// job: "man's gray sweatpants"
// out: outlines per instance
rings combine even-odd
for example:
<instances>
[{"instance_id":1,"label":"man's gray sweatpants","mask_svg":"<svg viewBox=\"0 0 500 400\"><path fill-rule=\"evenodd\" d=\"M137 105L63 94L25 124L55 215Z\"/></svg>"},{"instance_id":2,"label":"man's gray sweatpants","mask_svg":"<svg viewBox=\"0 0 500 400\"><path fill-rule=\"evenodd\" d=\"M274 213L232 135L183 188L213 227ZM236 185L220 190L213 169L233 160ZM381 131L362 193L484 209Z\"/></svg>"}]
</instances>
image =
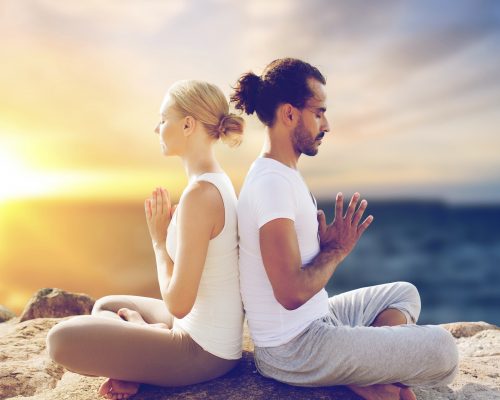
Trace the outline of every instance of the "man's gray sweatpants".
<instances>
[{"instance_id":1,"label":"man's gray sweatpants","mask_svg":"<svg viewBox=\"0 0 500 400\"><path fill-rule=\"evenodd\" d=\"M451 383L458 372L458 351L453 336L442 327L434 325L415 325L420 312L420 297L414 285L406 282L394 282L358 289L334 296L329 299L329 314L313 322L303 331L288 343L275 347L255 347L255 361L257 368L262 375L293 385L306 386L355 385L364 386L387 383L401 383L408 386L423 386L427 387L442 386ZM388 308L394 308L403 312L407 319L408 325L380 327L370 327L379 313Z\"/></svg>"}]
</instances>

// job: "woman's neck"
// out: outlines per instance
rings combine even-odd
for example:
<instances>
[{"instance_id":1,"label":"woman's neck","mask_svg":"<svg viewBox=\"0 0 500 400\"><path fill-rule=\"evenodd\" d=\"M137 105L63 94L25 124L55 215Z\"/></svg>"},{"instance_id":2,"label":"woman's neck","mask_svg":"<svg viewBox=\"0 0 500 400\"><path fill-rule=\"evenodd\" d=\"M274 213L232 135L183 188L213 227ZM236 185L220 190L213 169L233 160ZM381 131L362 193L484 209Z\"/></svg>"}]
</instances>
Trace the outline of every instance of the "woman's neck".
<instances>
[{"instance_id":1,"label":"woman's neck","mask_svg":"<svg viewBox=\"0 0 500 400\"><path fill-rule=\"evenodd\" d=\"M203 149L194 150L187 153L181 157L183 162L184 168L189 181L204 173L215 172L224 172L216 160L212 145Z\"/></svg>"}]
</instances>

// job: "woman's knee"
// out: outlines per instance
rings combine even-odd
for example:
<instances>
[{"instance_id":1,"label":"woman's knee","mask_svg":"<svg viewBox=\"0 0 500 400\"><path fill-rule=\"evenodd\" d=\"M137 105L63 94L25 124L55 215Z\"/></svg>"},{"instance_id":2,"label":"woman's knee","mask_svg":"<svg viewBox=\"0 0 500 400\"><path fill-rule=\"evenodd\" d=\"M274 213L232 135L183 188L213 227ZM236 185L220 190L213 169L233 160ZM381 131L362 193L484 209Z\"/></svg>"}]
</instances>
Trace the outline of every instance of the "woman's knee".
<instances>
[{"instance_id":1,"label":"woman's knee","mask_svg":"<svg viewBox=\"0 0 500 400\"><path fill-rule=\"evenodd\" d=\"M110 306L115 303L116 303L116 295L107 295L96 300L93 306L91 313L92 315L96 315L99 311L106 310L111 311Z\"/></svg>"},{"instance_id":2,"label":"woman's knee","mask_svg":"<svg viewBox=\"0 0 500 400\"><path fill-rule=\"evenodd\" d=\"M72 320L74 317L69 320L63 321L52 327L49 331L46 338L46 347L49 355L52 360L59 364L64 365L66 364L67 358L71 351L70 347L72 343L72 338L74 331L74 324Z\"/></svg>"}]
</instances>

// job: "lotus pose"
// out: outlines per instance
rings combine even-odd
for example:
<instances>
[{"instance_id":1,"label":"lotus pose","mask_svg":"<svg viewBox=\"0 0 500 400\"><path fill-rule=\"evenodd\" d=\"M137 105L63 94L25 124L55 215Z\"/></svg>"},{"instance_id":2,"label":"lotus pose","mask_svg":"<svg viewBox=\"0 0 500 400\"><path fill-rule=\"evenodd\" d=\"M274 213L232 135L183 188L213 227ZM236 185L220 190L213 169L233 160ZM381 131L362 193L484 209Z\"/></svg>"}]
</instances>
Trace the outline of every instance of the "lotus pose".
<instances>
[{"instance_id":1,"label":"lotus pose","mask_svg":"<svg viewBox=\"0 0 500 400\"><path fill-rule=\"evenodd\" d=\"M125 295L108 295L97 300L90 315L75 316L54 326L48 333L47 346L51 358L71 371L88 376L101 376L109 378L100 386L99 393L106 398L122 399L136 393L141 383L163 386L180 386L202 382L222 376L236 365L242 354L242 335L243 309L239 288L236 195L230 180L221 168L214 155L213 145L219 138L232 145L239 143L243 130L243 119L229 112L228 103L220 89L209 83L198 81L179 81L169 89L160 108L160 121L154 130L159 136L162 153L166 156L176 155L182 159L189 182L182 194L177 207L172 206L168 191L161 187L156 188L144 204L147 223L156 259L157 274L162 299Z\"/></svg>"},{"instance_id":2,"label":"lotus pose","mask_svg":"<svg viewBox=\"0 0 500 400\"><path fill-rule=\"evenodd\" d=\"M292 385L307 386L347 385L365 399L415 399L411 386L436 386L450 384L458 370L458 352L452 335L440 326L415 326L420 310L420 298L415 286L407 282L396 282L363 288L329 297L325 288L339 264L347 257L372 221L374 217L361 218L368 204L355 193L344 214L342 193L337 194L334 222L327 224L324 212L317 210L316 202L296 166L301 155L313 156L317 154L323 138L330 128L326 115L326 80L317 68L298 59L279 59L268 65L260 77L250 71L240 78L231 97L237 108L249 114L255 113L267 129L261 155L251 166L241 190L238 205L238 218L241 291L249 327L255 346L255 362L260 374Z\"/></svg>"}]
</instances>

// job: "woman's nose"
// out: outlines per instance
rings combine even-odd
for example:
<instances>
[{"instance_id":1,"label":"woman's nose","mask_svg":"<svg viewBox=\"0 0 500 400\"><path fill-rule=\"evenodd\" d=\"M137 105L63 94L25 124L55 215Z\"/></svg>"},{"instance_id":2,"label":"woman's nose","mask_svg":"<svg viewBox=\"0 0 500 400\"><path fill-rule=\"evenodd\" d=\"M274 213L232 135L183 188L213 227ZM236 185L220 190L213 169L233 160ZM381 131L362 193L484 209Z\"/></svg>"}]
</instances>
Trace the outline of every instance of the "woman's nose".
<instances>
[{"instance_id":1,"label":"woman's nose","mask_svg":"<svg viewBox=\"0 0 500 400\"><path fill-rule=\"evenodd\" d=\"M154 130L154 131L157 135L159 132L159 124L157 124Z\"/></svg>"}]
</instances>

